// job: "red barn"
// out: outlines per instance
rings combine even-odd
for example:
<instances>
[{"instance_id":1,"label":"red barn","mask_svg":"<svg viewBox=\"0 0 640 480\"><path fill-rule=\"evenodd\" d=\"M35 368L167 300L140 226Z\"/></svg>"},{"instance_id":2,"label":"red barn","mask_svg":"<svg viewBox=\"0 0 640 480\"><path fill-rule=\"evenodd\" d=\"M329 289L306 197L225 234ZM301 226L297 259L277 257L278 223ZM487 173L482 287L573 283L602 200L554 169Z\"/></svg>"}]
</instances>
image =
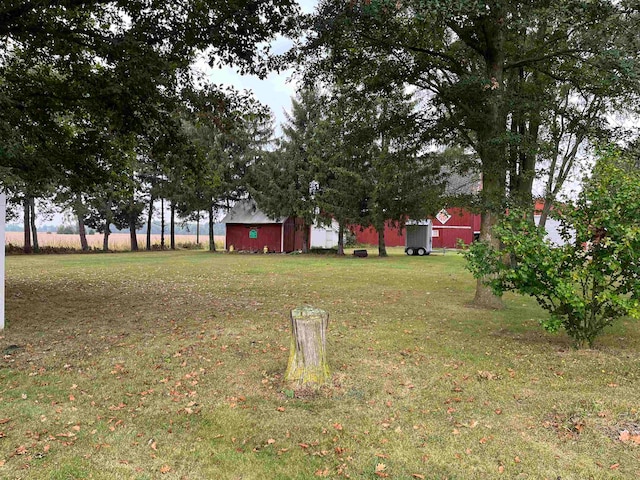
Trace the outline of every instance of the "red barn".
<instances>
[{"instance_id":1,"label":"red barn","mask_svg":"<svg viewBox=\"0 0 640 480\"><path fill-rule=\"evenodd\" d=\"M462 208L452 207L453 208L442 209L433 219L433 231L432 244L433 248L456 248L459 240L468 245L478 238L480 231L480 215L472 213Z\"/></svg>"},{"instance_id":2,"label":"red barn","mask_svg":"<svg viewBox=\"0 0 640 480\"><path fill-rule=\"evenodd\" d=\"M472 213L460 207L442 208L432 220L432 248L456 248L459 240L468 245L480 236L480 215ZM466 195L475 194L481 190L481 179L475 174L460 175L452 172L445 172L447 176L447 182L445 191L448 196L453 197L460 195ZM390 246L405 246L405 231L394 227L391 222L386 222L385 227L385 245ZM356 226L353 230L356 235L356 242L365 244L378 245L378 235L375 229L369 228L363 230Z\"/></svg>"},{"instance_id":3,"label":"red barn","mask_svg":"<svg viewBox=\"0 0 640 480\"><path fill-rule=\"evenodd\" d=\"M244 200L236 203L221 222L226 224L225 249L233 246L236 251L250 251L254 252L263 251L265 245L270 252L286 253L302 249L304 224L302 219L293 217L272 219L260 211L253 200Z\"/></svg>"},{"instance_id":4,"label":"red barn","mask_svg":"<svg viewBox=\"0 0 640 480\"><path fill-rule=\"evenodd\" d=\"M480 215L471 213L464 208L443 208L432 220L432 248L456 248L459 239L466 244L470 244L480 233ZM388 221L385 225L385 244L390 247L399 246L405 246L405 229L401 231ZM378 232L372 227L362 229L357 226L353 228L358 243L374 245L378 245Z\"/></svg>"},{"instance_id":5,"label":"red barn","mask_svg":"<svg viewBox=\"0 0 640 480\"><path fill-rule=\"evenodd\" d=\"M386 222L384 236L386 246L390 247L405 246L405 230L400 231L392 222ZM369 227L364 229L359 226L353 226L351 229L356 236L356 242L360 244L374 245L378 245L378 233L376 229L372 227Z\"/></svg>"}]
</instances>

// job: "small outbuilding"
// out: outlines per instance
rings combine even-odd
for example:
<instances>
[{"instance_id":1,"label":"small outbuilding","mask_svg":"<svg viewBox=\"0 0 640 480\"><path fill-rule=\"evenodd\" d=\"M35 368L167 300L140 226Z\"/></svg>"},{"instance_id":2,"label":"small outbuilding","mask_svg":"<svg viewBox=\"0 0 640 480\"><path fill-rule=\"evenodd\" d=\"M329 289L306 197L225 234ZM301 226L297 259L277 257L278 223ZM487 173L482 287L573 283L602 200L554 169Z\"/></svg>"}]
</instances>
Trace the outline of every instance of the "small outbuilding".
<instances>
[{"instance_id":1,"label":"small outbuilding","mask_svg":"<svg viewBox=\"0 0 640 480\"><path fill-rule=\"evenodd\" d=\"M338 247L339 239L339 224L334 218L329 225L322 224L316 222L311 228L311 239L310 244L312 248L330 249Z\"/></svg>"},{"instance_id":2,"label":"small outbuilding","mask_svg":"<svg viewBox=\"0 0 640 480\"><path fill-rule=\"evenodd\" d=\"M304 223L302 219L294 217L280 218L271 218L259 209L253 200L249 199L236 202L222 221L226 226L225 249L229 250L232 245L235 251L263 252L265 248L271 253L287 253L302 250L303 242ZM308 230L308 239L311 234Z\"/></svg>"}]
</instances>

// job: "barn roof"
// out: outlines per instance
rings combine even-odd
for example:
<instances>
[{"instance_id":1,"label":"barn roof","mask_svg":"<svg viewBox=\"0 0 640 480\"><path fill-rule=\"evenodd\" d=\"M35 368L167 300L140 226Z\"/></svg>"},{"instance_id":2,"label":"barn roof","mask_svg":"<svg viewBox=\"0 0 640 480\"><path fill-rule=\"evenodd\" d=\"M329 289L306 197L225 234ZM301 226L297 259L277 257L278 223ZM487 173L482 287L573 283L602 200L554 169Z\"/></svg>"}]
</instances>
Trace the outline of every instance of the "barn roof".
<instances>
[{"instance_id":1,"label":"barn roof","mask_svg":"<svg viewBox=\"0 0 640 480\"><path fill-rule=\"evenodd\" d=\"M451 196L466 195L470 195L478 193L481 188L480 174L474 172L470 172L463 175L458 173L453 172L443 168L443 173L445 176L445 195Z\"/></svg>"},{"instance_id":2,"label":"barn roof","mask_svg":"<svg viewBox=\"0 0 640 480\"><path fill-rule=\"evenodd\" d=\"M249 224L263 224L284 223L285 218L276 218L274 219L269 217L257 207L256 203L251 199L237 201L234 206L229 211L226 216L222 219L221 223L228 224L228 223Z\"/></svg>"}]
</instances>

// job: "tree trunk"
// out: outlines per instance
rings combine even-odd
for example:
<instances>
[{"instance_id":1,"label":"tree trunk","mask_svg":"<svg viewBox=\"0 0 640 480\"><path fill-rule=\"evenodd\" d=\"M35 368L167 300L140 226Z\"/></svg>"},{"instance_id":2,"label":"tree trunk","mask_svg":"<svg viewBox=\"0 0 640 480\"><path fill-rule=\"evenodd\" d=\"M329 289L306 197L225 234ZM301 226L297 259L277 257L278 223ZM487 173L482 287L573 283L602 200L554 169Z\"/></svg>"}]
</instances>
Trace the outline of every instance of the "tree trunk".
<instances>
[{"instance_id":1,"label":"tree trunk","mask_svg":"<svg viewBox=\"0 0 640 480\"><path fill-rule=\"evenodd\" d=\"M480 278L477 280L476 291L474 301L474 305L481 308L496 309L503 309L503 304L502 299L494 294L490 287L484 284L487 278ZM495 248L499 248L499 243L492 233L497 220L495 215L490 212L484 212L481 216L481 223L480 240L488 243Z\"/></svg>"},{"instance_id":2,"label":"tree trunk","mask_svg":"<svg viewBox=\"0 0 640 480\"><path fill-rule=\"evenodd\" d=\"M80 240L82 251L88 251L89 249L86 233L86 229L83 217L79 214L77 215L78 221L78 228Z\"/></svg>"},{"instance_id":3,"label":"tree trunk","mask_svg":"<svg viewBox=\"0 0 640 480\"><path fill-rule=\"evenodd\" d=\"M104 227L103 246L103 251L108 253L109 247L109 242L110 228L112 216L112 201L109 197L106 204L105 215Z\"/></svg>"},{"instance_id":4,"label":"tree trunk","mask_svg":"<svg viewBox=\"0 0 640 480\"><path fill-rule=\"evenodd\" d=\"M200 234L200 211L198 211L197 213L196 234L196 244L199 245L200 243L200 238L199 240Z\"/></svg>"},{"instance_id":5,"label":"tree trunk","mask_svg":"<svg viewBox=\"0 0 640 480\"><path fill-rule=\"evenodd\" d=\"M309 251L309 226L304 221L303 225L302 246L302 253L306 255Z\"/></svg>"},{"instance_id":6,"label":"tree trunk","mask_svg":"<svg viewBox=\"0 0 640 480\"><path fill-rule=\"evenodd\" d=\"M30 205L31 213L30 217L33 246L33 251L37 254L39 251L39 246L38 239L36 222L35 203L35 199L32 197L30 197Z\"/></svg>"},{"instance_id":7,"label":"tree trunk","mask_svg":"<svg viewBox=\"0 0 640 480\"><path fill-rule=\"evenodd\" d=\"M175 206L173 200L171 203L170 225L170 246L171 250L175 250Z\"/></svg>"},{"instance_id":8,"label":"tree trunk","mask_svg":"<svg viewBox=\"0 0 640 480\"><path fill-rule=\"evenodd\" d=\"M538 228L544 231L546 228L546 222L552 206L552 202L550 200L546 199L545 198L542 211L540 212L540 216L538 226Z\"/></svg>"},{"instance_id":9,"label":"tree trunk","mask_svg":"<svg viewBox=\"0 0 640 480\"><path fill-rule=\"evenodd\" d=\"M488 96L484 104L485 126L478 131L477 151L482 163L482 195L483 211L481 217L480 241L486 242L497 249L501 247L493 234L493 229L499 217L504 211L504 201L506 193L506 180L509 162L505 144L503 140L507 129L507 110L505 106L505 85L504 81L505 43L504 23L505 13L502 4L497 4L489 16L483 18L482 22L486 44L484 55ZM503 308L502 299L493 294L492 290L483 283L483 279L478 279L474 304L482 308Z\"/></svg>"},{"instance_id":10,"label":"tree trunk","mask_svg":"<svg viewBox=\"0 0 640 480\"><path fill-rule=\"evenodd\" d=\"M109 226L105 224L105 230L103 236L103 249L102 247L103 252L108 252L109 250L109 237L110 233Z\"/></svg>"},{"instance_id":11,"label":"tree trunk","mask_svg":"<svg viewBox=\"0 0 640 480\"><path fill-rule=\"evenodd\" d=\"M214 211L213 206L209 206L209 251L213 253L214 252L216 251L215 243L214 228Z\"/></svg>"},{"instance_id":12,"label":"tree trunk","mask_svg":"<svg viewBox=\"0 0 640 480\"><path fill-rule=\"evenodd\" d=\"M137 240L136 225L136 221L137 219L132 215L129 219L130 241L131 247L131 251L139 251L138 241Z\"/></svg>"},{"instance_id":13,"label":"tree trunk","mask_svg":"<svg viewBox=\"0 0 640 480\"><path fill-rule=\"evenodd\" d=\"M24 210L23 228L24 236L24 241L23 250L26 255L32 253L31 232L30 210L31 212L29 196L25 196L23 204Z\"/></svg>"},{"instance_id":14,"label":"tree trunk","mask_svg":"<svg viewBox=\"0 0 640 480\"><path fill-rule=\"evenodd\" d=\"M338 242L338 248L337 255L342 256L344 256L344 227L342 222L339 223Z\"/></svg>"},{"instance_id":15,"label":"tree trunk","mask_svg":"<svg viewBox=\"0 0 640 480\"><path fill-rule=\"evenodd\" d=\"M388 255L386 250L385 237L384 239L385 225L383 221L382 224L375 225L378 235L378 245L379 257L387 257Z\"/></svg>"},{"instance_id":16,"label":"tree trunk","mask_svg":"<svg viewBox=\"0 0 640 480\"><path fill-rule=\"evenodd\" d=\"M151 230L152 226L153 204L154 200L153 196L150 196L150 198L148 210L147 229L146 238L146 250L150 251L151 249Z\"/></svg>"},{"instance_id":17,"label":"tree trunk","mask_svg":"<svg viewBox=\"0 0 640 480\"><path fill-rule=\"evenodd\" d=\"M165 250L165 219L164 202L164 198L161 198L161 237L160 246L161 250Z\"/></svg>"},{"instance_id":18,"label":"tree trunk","mask_svg":"<svg viewBox=\"0 0 640 480\"><path fill-rule=\"evenodd\" d=\"M306 306L296 308L291 311L291 323L292 329L290 354L284 381L292 383L299 387L306 386L318 387L330 379L330 372L326 357L326 334L329 316L327 312L313 307Z\"/></svg>"},{"instance_id":19,"label":"tree trunk","mask_svg":"<svg viewBox=\"0 0 640 480\"><path fill-rule=\"evenodd\" d=\"M136 230L138 222L138 217L136 213L135 202L134 194L131 194L129 208L128 222L130 234L130 245L131 251L139 251L139 249Z\"/></svg>"}]
</instances>

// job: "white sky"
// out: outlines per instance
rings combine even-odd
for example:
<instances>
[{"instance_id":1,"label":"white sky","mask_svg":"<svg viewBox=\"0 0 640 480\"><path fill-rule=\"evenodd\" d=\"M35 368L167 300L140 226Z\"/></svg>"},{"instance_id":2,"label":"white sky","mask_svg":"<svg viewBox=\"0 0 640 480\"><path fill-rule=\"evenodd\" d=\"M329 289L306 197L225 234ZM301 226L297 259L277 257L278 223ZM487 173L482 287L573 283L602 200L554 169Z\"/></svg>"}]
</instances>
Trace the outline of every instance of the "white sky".
<instances>
[{"instance_id":1,"label":"white sky","mask_svg":"<svg viewBox=\"0 0 640 480\"><path fill-rule=\"evenodd\" d=\"M252 75L241 75L232 67L211 68L203 61L198 64L199 70L206 74L212 83L220 85L229 85L241 90L251 90L260 102L270 107L275 117L276 125L280 124L285 120L284 111L290 109L291 103L291 97L295 96L296 85L292 78L293 70L291 69L278 73L272 72L264 80ZM291 40L280 38L273 43L273 53L284 53L291 45ZM311 13L317 4L318 0L297 0L304 13Z\"/></svg>"}]
</instances>

